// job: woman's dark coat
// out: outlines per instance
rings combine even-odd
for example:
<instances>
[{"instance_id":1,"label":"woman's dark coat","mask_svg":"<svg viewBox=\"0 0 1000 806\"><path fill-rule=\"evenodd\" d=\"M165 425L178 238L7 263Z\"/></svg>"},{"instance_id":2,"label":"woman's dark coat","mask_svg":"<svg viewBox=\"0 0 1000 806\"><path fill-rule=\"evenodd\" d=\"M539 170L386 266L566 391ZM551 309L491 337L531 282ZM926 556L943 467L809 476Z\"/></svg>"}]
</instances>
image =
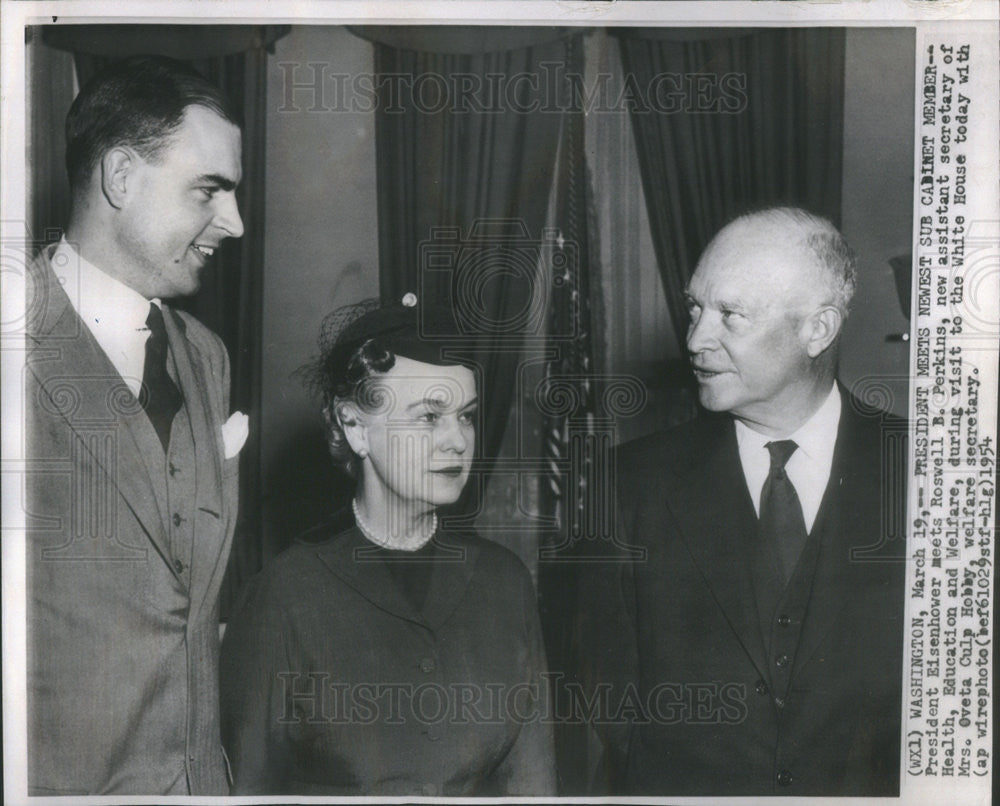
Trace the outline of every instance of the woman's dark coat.
<instances>
[{"instance_id":1,"label":"woman's dark coat","mask_svg":"<svg viewBox=\"0 0 1000 806\"><path fill-rule=\"evenodd\" d=\"M338 534L331 527L311 533L252 580L224 635L222 667L223 740L232 765L235 794L424 795L547 795L555 792L551 725L546 720L545 662L534 590L526 568L510 551L470 533L440 537L423 611L414 609L371 543L354 526Z\"/></svg>"}]
</instances>

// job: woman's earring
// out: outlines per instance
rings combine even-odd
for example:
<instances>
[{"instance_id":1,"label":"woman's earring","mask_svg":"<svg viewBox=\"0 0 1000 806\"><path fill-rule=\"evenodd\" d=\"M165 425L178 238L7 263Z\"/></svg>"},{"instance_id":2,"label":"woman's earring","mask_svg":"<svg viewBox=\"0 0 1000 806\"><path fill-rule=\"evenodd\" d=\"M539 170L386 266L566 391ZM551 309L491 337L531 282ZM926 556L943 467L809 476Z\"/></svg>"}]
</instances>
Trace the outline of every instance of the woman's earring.
<instances>
[{"instance_id":1,"label":"woman's earring","mask_svg":"<svg viewBox=\"0 0 1000 806\"><path fill-rule=\"evenodd\" d=\"M367 449L361 449L357 451L357 454L360 459L364 459L367 457L368 453Z\"/></svg>"}]
</instances>

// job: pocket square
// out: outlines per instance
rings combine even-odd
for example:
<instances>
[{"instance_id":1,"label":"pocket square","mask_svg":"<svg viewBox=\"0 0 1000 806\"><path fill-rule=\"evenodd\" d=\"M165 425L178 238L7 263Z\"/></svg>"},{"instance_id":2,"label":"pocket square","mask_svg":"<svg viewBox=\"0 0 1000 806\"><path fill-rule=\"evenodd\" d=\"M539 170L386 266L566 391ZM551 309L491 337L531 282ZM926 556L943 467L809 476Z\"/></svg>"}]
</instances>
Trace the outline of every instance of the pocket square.
<instances>
[{"instance_id":1,"label":"pocket square","mask_svg":"<svg viewBox=\"0 0 1000 806\"><path fill-rule=\"evenodd\" d=\"M249 419L247 414L240 412L235 412L230 417L221 427L225 459L236 457L247 440L249 429Z\"/></svg>"}]
</instances>

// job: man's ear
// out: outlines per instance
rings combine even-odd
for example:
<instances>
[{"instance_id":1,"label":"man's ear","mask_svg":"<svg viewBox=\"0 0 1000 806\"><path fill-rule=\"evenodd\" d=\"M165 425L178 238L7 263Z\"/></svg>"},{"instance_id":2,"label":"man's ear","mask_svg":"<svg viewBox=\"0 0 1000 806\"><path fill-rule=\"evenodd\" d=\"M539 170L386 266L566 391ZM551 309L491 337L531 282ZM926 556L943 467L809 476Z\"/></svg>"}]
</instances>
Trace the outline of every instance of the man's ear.
<instances>
[{"instance_id":1,"label":"man's ear","mask_svg":"<svg viewBox=\"0 0 1000 806\"><path fill-rule=\"evenodd\" d=\"M344 434L353 452L363 458L368 455L369 446L368 439L367 419L359 407L351 401L336 401L332 407L332 413Z\"/></svg>"},{"instance_id":2,"label":"man's ear","mask_svg":"<svg viewBox=\"0 0 1000 806\"><path fill-rule=\"evenodd\" d=\"M129 149L124 147L115 147L104 153L100 164L102 193L112 207L119 209L124 206L132 175L137 163L137 155Z\"/></svg>"},{"instance_id":3,"label":"man's ear","mask_svg":"<svg viewBox=\"0 0 1000 806\"><path fill-rule=\"evenodd\" d=\"M835 341L842 326L844 317L840 310L831 305L826 305L813 312L804 323L806 344L806 351L810 358L816 358L829 348Z\"/></svg>"}]
</instances>

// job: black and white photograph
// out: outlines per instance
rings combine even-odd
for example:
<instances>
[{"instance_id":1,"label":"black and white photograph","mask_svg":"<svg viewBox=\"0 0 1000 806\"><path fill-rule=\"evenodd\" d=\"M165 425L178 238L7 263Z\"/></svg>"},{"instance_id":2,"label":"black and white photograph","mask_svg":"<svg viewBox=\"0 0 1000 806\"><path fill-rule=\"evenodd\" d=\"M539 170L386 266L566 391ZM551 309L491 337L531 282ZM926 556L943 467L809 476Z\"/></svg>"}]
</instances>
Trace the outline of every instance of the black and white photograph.
<instances>
[{"instance_id":1,"label":"black and white photograph","mask_svg":"<svg viewBox=\"0 0 1000 806\"><path fill-rule=\"evenodd\" d=\"M6 803L263 802L731 802L988 803L992 776L996 453L1000 326L1000 16L996 2L647 2L147 3L5 2L2 68L3 731Z\"/></svg>"}]
</instances>

